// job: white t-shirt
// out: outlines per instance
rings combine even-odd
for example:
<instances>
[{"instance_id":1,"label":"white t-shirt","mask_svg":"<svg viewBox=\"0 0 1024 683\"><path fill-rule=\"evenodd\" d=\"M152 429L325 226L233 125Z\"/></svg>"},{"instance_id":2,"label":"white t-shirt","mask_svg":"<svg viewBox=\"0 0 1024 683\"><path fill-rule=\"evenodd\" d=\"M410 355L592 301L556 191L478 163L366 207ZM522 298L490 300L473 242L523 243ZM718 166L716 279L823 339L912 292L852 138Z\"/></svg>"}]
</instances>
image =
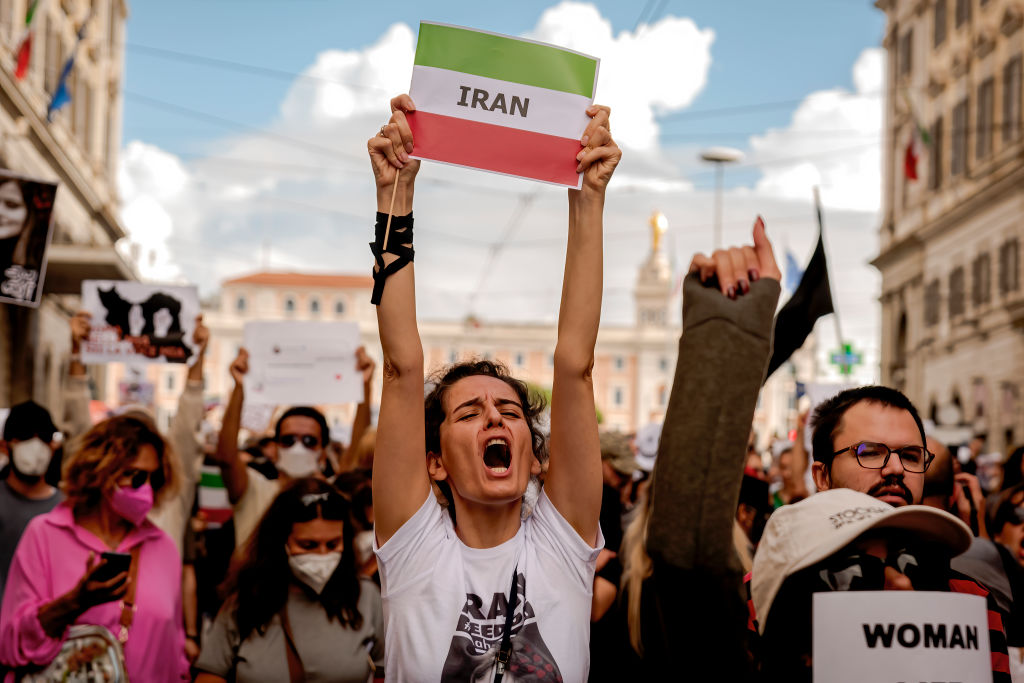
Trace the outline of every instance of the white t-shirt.
<instances>
[{"instance_id":1,"label":"white t-shirt","mask_svg":"<svg viewBox=\"0 0 1024 683\"><path fill-rule=\"evenodd\" d=\"M235 530L236 548L242 547L256 528L265 513L282 488L280 480L270 480L252 468L246 467L248 483L245 494L236 502L233 508L233 514Z\"/></svg>"},{"instance_id":2,"label":"white t-shirt","mask_svg":"<svg viewBox=\"0 0 1024 683\"><path fill-rule=\"evenodd\" d=\"M449 514L431 494L418 511L382 547L377 548L385 622L385 670L390 680L443 682L492 681L495 658L503 635L513 571L518 568L519 597L512 628L512 656L504 681L559 681L579 683L588 680L591 601L596 559L605 542L600 532L597 547L592 549L565 520L543 492L532 515L522 523L515 537L493 548L479 549L465 546L455 533Z\"/></svg>"}]
</instances>

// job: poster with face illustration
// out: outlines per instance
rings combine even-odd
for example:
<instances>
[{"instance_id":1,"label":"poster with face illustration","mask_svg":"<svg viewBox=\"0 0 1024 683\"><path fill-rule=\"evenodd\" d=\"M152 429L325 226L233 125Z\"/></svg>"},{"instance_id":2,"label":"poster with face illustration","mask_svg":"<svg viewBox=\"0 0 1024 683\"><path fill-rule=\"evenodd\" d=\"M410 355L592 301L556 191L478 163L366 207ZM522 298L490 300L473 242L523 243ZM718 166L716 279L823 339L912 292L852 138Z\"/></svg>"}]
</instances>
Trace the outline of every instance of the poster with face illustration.
<instances>
[{"instance_id":1,"label":"poster with face illustration","mask_svg":"<svg viewBox=\"0 0 1024 683\"><path fill-rule=\"evenodd\" d=\"M46 267L46 254L51 236L52 214L57 186L53 183L28 178L0 169L0 302L32 307L36 307L40 304Z\"/></svg>"},{"instance_id":2,"label":"poster with face illustration","mask_svg":"<svg viewBox=\"0 0 1024 683\"><path fill-rule=\"evenodd\" d=\"M128 281L85 280L82 286L82 308L91 315L91 329L89 338L82 346L82 362L87 363L127 362L132 363L183 363L191 366L196 361L199 349L193 338L200 307L197 289L193 286L154 285Z\"/></svg>"}]
</instances>

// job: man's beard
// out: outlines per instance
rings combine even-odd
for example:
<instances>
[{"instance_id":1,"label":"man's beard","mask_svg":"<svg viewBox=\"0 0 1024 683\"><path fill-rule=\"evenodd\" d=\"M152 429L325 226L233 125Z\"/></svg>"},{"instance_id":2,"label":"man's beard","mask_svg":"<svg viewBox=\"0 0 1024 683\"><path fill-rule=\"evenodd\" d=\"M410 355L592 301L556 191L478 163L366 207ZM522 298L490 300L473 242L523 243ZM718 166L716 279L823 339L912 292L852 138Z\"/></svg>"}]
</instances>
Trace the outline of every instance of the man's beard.
<instances>
[{"instance_id":1,"label":"man's beard","mask_svg":"<svg viewBox=\"0 0 1024 683\"><path fill-rule=\"evenodd\" d=\"M899 495L905 499L908 505L913 503L913 496L909 489L905 484L901 476L891 475L878 484L870 488L867 493L873 497L878 498L882 490L888 488L899 488L901 492Z\"/></svg>"}]
</instances>

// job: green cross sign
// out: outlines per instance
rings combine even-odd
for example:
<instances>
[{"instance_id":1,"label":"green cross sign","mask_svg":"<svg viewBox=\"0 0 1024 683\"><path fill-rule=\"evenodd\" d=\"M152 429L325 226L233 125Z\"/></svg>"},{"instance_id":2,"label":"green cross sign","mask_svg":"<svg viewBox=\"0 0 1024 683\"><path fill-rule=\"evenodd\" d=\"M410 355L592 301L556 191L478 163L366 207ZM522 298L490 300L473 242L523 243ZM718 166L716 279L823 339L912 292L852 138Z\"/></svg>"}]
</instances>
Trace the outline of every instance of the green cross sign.
<instances>
[{"instance_id":1,"label":"green cross sign","mask_svg":"<svg viewBox=\"0 0 1024 683\"><path fill-rule=\"evenodd\" d=\"M841 350L831 355L831 363L838 366L840 373L846 376L850 375L854 366L861 364L862 360L861 354L854 352L850 343L844 343Z\"/></svg>"}]
</instances>

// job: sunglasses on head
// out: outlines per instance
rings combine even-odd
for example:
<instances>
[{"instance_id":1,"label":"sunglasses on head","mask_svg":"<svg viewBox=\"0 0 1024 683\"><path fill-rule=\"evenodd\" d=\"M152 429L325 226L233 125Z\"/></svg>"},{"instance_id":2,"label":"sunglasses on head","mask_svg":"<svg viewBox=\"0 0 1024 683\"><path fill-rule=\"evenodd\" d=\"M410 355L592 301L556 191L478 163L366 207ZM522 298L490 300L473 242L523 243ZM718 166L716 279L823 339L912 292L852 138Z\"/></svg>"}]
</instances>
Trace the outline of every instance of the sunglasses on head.
<instances>
[{"instance_id":1,"label":"sunglasses on head","mask_svg":"<svg viewBox=\"0 0 1024 683\"><path fill-rule=\"evenodd\" d=\"M300 497L301 508L296 511L296 517L295 521L300 522L310 521L319 517L328 520L346 520L346 500L339 494L330 494L326 492L312 494L305 494Z\"/></svg>"},{"instance_id":2,"label":"sunglasses on head","mask_svg":"<svg viewBox=\"0 0 1024 683\"><path fill-rule=\"evenodd\" d=\"M318 438L308 434L302 435L285 434L279 437L278 441L283 447L288 448L292 447L296 442L301 440L302 445L308 449L315 449L320 446L320 442Z\"/></svg>"},{"instance_id":3,"label":"sunglasses on head","mask_svg":"<svg viewBox=\"0 0 1024 683\"><path fill-rule=\"evenodd\" d=\"M140 488L148 481L154 490L160 489L165 484L165 478L162 470L157 470L150 472L145 470L129 469L122 473L121 478L126 478L130 480L130 487L134 489Z\"/></svg>"},{"instance_id":4,"label":"sunglasses on head","mask_svg":"<svg viewBox=\"0 0 1024 683\"><path fill-rule=\"evenodd\" d=\"M916 590L941 590L941 578L947 573L949 559L907 547L900 547L889 552L884 559L856 549L829 558L822 569L818 570L818 577L830 591L870 591L883 590L885 586L885 569L890 566L907 577Z\"/></svg>"}]
</instances>

